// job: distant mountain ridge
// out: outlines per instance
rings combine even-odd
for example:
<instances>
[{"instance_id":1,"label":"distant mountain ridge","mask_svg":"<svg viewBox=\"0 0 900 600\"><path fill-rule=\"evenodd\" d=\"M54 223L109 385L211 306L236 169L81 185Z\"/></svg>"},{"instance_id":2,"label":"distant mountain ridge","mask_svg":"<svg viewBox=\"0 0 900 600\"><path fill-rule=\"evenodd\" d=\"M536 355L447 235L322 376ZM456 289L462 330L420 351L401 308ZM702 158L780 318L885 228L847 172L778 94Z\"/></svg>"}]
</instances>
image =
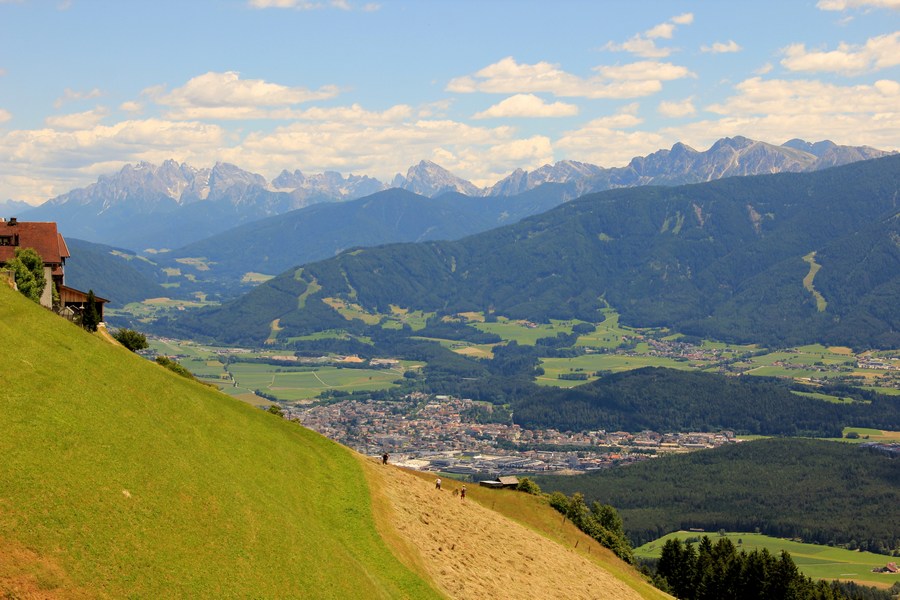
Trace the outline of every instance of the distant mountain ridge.
<instances>
[{"instance_id":1,"label":"distant mountain ridge","mask_svg":"<svg viewBox=\"0 0 900 600\"><path fill-rule=\"evenodd\" d=\"M900 218L896 202L900 188L900 155L809 173L738 177L699 184L673 187L657 186L614 190L588 195L517 223L458 240L388 245L354 251L287 271L228 305L185 316L184 324L191 332L232 343L261 342L269 337L272 322L277 319L286 338L349 326L328 298L353 303L376 313L389 314L392 306L451 314L476 311L535 321L577 318L595 322L603 305L614 307L627 325L664 326L679 332L716 339L779 346L818 342L859 347L895 348L900 342L900 311L895 300L900 289ZM815 291L825 299L826 306L817 302Z\"/></svg>"},{"instance_id":2,"label":"distant mountain ridge","mask_svg":"<svg viewBox=\"0 0 900 600\"><path fill-rule=\"evenodd\" d=\"M890 154L867 146L841 146L829 141L811 143L796 139L779 146L742 137L724 138L702 153L681 143L644 157L636 157L625 167L605 168L568 159L530 171L518 169L492 186L480 188L432 162L424 160L409 168L405 176L397 174L389 185L367 175L342 175L335 172L307 175L298 170L283 172L270 182L266 178L228 163L218 163L211 168L198 168L169 159L158 166L144 162L123 167L117 174L101 176L96 183L60 195L33 209L22 211L19 205L11 206L23 219L56 221L67 235L91 241L134 249L179 247L246 223L318 203L352 200L394 187L432 198L452 191L472 197L514 196L551 182L567 185L563 200L607 189L645 185L672 185L703 182L730 176L786 172L806 172Z\"/></svg>"}]
</instances>

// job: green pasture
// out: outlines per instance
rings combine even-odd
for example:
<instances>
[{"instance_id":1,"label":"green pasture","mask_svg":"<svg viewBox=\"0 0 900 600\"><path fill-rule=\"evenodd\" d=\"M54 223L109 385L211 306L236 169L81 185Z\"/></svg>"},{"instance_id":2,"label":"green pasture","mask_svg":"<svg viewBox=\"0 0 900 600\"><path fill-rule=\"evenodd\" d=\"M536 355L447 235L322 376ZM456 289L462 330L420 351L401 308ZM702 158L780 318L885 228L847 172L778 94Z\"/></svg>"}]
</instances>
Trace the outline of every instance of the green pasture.
<instances>
[{"instance_id":1,"label":"green pasture","mask_svg":"<svg viewBox=\"0 0 900 600\"><path fill-rule=\"evenodd\" d=\"M853 398L841 397L815 392L792 391L793 394L834 403L853 403Z\"/></svg>"},{"instance_id":2,"label":"green pasture","mask_svg":"<svg viewBox=\"0 0 900 600\"><path fill-rule=\"evenodd\" d=\"M312 399L325 390L337 389L349 392L379 390L397 386L393 382L402 377L403 368L395 369L376 369L342 368L333 366L311 367L283 367L265 364L243 363L233 363L228 367L235 379L239 390L258 390L274 396L283 401L300 401Z\"/></svg>"},{"instance_id":3,"label":"green pasture","mask_svg":"<svg viewBox=\"0 0 900 600\"><path fill-rule=\"evenodd\" d=\"M132 302L119 309L107 309L109 316L118 315L126 315L134 318L141 322L149 322L165 315L190 309L213 305L213 302L190 300L182 300L167 298L156 298L145 300L141 302Z\"/></svg>"},{"instance_id":4,"label":"green pasture","mask_svg":"<svg viewBox=\"0 0 900 600\"><path fill-rule=\"evenodd\" d=\"M519 344L526 345L534 345L537 339L545 337L554 337L560 332L568 334L572 333L572 326L578 321L565 321L553 320L548 324L527 324L523 321L514 321L501 317L495 322L486 323L476 322L471 325L482 331L499 335L504 341L515 341Z\"/></svg>"},{"instance_id":5,"label":"green pasture","mask_svg":"<svg viewBox=\"0 0 900 600\"><path fill-rule=\"evenodd\" d=\"M0 337L7 345L0 355L8 368L0 373L0 539L37 556L24 561L23 569L39 569L44 559L59 568L42 581L41 598L440 598L430 585L401 563L378 533L372 512L370 492L357 456L314 432L249 406L171 372L60 319L11 290L0 285Z\"/></svg>"},{"instance_id":6,"label":"green pasture","mask_svg":"<svg viewBox=\"0 0 900 600\"><path fill-rule=\"evenodd\" d=\"M759 534L729 532L725 535L741 550L748 552L759 549L765 548L776 557L783 551L787 551L802 573L815 579L831 580L836 579L855 581L862 584L886 587L900 581L900 575L873 573L872 568L883 567L887 562L896 561L897 558L868 552L862 552L771 537ZM714 544L720 538L719 534L713 532L703 533L680 531L665 536L635 549L635 555L639 558L658 558L663 546L667 540L674 538L682 540L707 535Z\"/></svg>"},{"instance_id":7,"label":"green pasture","mask_svg":"<svg viewBox=\"0 0 900 600\"><path fill-rule=\"evenodd\" d=\"M876 429L857 427L846 427L843 431L844 441L863 442L881 442L883 443L900 442L900 432L886 431ZM851 432L857 433L860 437L855 439L847 439L847 434Z\"/></svg>"},{"instance_id":8,"label":"green pasture","mask_svg":"<svg viewBox=\"0 0 900 600\"><path fill-rule=\"evenodd\" d=\"M597 371L608 371L615 372L626 371L650 366L655 367L665 367L682 370L689 370L693 368L690 363L663 357L640 355L633 356L617 354L587 354L571 358L541 358L541 365L546 373L537 379L537 383L544 385L550 385L560 387L572 387L587 382L558 379L558 375L564 373L579 372L578 369L590 375L588 382L598 379L591 374Z\"/></svg>"}]
</instances>

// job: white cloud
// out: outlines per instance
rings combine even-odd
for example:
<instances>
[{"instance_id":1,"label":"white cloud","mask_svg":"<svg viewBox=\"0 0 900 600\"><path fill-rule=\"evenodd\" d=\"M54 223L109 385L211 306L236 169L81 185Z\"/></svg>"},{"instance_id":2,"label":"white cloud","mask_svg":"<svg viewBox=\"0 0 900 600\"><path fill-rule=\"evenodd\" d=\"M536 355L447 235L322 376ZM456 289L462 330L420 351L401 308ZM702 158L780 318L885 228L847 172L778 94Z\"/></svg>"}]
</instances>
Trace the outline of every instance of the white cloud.
<instances>
[{"instance_id":1,"label":"white cloud","mask_svg":"<svg viewBox=\"0 0 900 600\"><path fill-rule=\"evenodd\" d=\"M299 87L290 87L259 80L241 80L239 73L231 71L222 73L210 72L190 79L186 84L167 93L159 86L145 89L143 93L160 105L172 107L172 111L166 115L167 118L188 120L199 119L235 119L266 118L270 115L265 108L284 107L311 101L332 98L339 94L336 86L327 86L314 91Z\"/></svg>"},{"instance_id":2,"label":"white cloud","mask_svg":"<svg viewBox=\"0 0 900 600\"><path fill-rule=\"evenodd\" d=\"M56 129L77 130L81 130L90 129L97 126L108 114L107 108L99 107L95 109L78 113L50 116L45 119L45 124L49 127Z\"/></svg>"},{"instance_id":3,"label":"white cloud","mask_svg":"<svg viewBox=\"0 0 900 600\"><path fill-rule=\"evenodd\" d=\"M58 109L62 107L66 103L74 101L97 98L101 96L102 92L97 87L89 91L79 91L66 88L63 96L56 99L53 106Z\"/></svg>"},{"instance_id":4,"label":"white cloud","mask_svg":"<svg viewBox=\"0 0 900 600\"><path fill-rule=\"evenodd\" d=\"M756 76L734 86L738 94L729 98L723 103L710 105L707 110L718 114L735 116L748 115L766 115L793 116L809 114L846 114L873 115L891 113L900 113L900 83L889 80L880 80L871 85L842 86L814 80L765 80Z\"/></svg>"},{"instance_id":5,"label":"white cloud","mask_svg":"<svg viewBox=\"0 0 900 600\"><path fill-rule=\"evenodd\" d=\"M356 7L347 0L334 0L322 1L300 0L249 0L248 4L251 8L260 9L275 8L301 10L317 10L329 8L333 8L346 11L354 10ZM370 12L380 9L379 5L375 3L367 3L360 7L361 11Z\"/></svg>"},{"instance_id":6,"label":"white cloud","mask_svg":"<svg viewBox=\"0 0 900 600\"><path fill-rule=\"evenodd\" d=\"M587 78L582 78L564 71L557 65L546 62L531 64L519 64L510 56L482 69L473 75L456 78L447 83L446 91L461 93L479 92L507 94L548 93L563 97L608 98L634 98L654 94L662 89L662 82L692 75L687 69L668 63L645 61L618 66L600 66L593 69L598 75Z\"/></svg>"},{"instance_id":7,"label":"white cloud","mask_svg":"<svg viewBox=\"0 0 900 600\"><path fill-rule=\"evenodd\" d=\"M832 72L853 75L900 65L900 31L875 37L867 40L864 46L840 43L837 49L832 51L808 51L804 44L793 44L782 50L785 57L780 63L791 71L822 72Z\"/></svg>"},{"instance_id":8,"label":"white cloud","mask_svg":"<svg viewBox=\"0 0 900 600\"><path fill-rule=\"evenodd\" d=\"M657 149L663 142L663 138L655 132L643 131L630 131L644 122L637 114L637 104L631 104L614 114L594 119L577 129L565 132L555 144L555 149L562 152L569 158L608 167L625 165L632 157L647 154L648 148Z\"/></svg>"},{"instance_id":9,"label":"white cloud","mask_svg":"<svg viewBox=\"0 0 900 600\"><path fill-rule=\"evenodd\" d=\"M819 0L816 7L822 10L835 11L843 11L852 8L863 8L868 7L881 8L900 9L900 0Z\"/></svg>"},{"instance_id":10,"label":"white cloud","mask_svg":"<svg viewBox=\"0 0 900 600\"><path fill-rule=\"evenodd\" d=\"M613 51L622 51L631 53L644 58L661 58L669 56L674 50L672 48L658 47L654 39L671 39L678 25L687 25L693 22L693 13L684 13L634 36L622 43L608 42L602 49Z\"/></svg>"},{"instance_id":11,"label":"white cloud","mask_svg":"<svg viewBox=\"0 0 900 600\"><path fill-rule=\"evenodd\" d=\"M814 80L766 80L756 77L741 82L735 86L736 94L722 103L709 106L705 110L718 114L721 118L699 121L660 130L661 136L667 139L680 140L696 147L707 145L724 136L745 135L753 138L776 143L797 137L812 141L831 139L839 143L855 145L868 145L888 150L897 148L897 141L900 137L900 82L882 79L870 85L841 86Z\"/></svg>"},{"instance_id":12,"label":"white cloud","mask_svg":"<svg viewBox=\"0 0 900 600\"><path fill-rule=\"evenodd\" d=\"M692 98L688 98L681 101L664 101L659 104L657 111L664 116L674 118L681 118L696 115L696 110Z\"/></svg>"},{"instance_id":13,"label":"white cloud","mask_svg":"<svg viewBox=\"0 0 900 600\"><path fill-rule=\"evenodd\" d=\"M2 109L0 109L0 123L3 123L8 121L12 119L12 116L10 112L6 110Z\"/></svg>"},{"instance_id":14,"label":"white cloud","mask_svg":"<svg viewBox=\"0 0 900 600\"><path fill-rule=\"evenodd\" d=\"M476 119L513 117L560 117L578 115L578 109L576 105L559 102L549 104L539 97L532 94L518 94L507 98L472 117Z\"/></svg>"},{"instance_id":15,"label":"white cloud","mask_svg":"<svg viewBox=\"0 0 900 600\"><path fill-rule=\"evenodd\" d=\"M158 119L124 121L110 126L97 125L88 129L74 130L42 129L9 131L0 137L0 185L5 190L11 190L10 197L35 203L91 182L96 176L97 165L117 165L144 160L158 163L173 157L197 164L210 164L216 161L217 150L231 141L224 129L211 124L166 121Z\"/></svg>"},{"instance_id":16,"label":"white cloud","mask_svg":"<svg viewBox=\"0 0 900 600\"><path fill-rule=\"evenodd\" d=\"M647 38L654 39L658 38L671 39L675 29L675 24L668 22L657 25L643 33Z\"/></svg>"},{"instance_id":17,"label":"white cloud","mask_svg":"<svg viewBox=\"0 0 900 600\"><path fill-rule=\"evenodd\" d=\"M695 76L690 70L685 67L666 62L650 61L639 61L623 65L609 66L599 66L593 69L602 77L610 80L631 81L670 81Z\"/></svg>"},{"instance_id":18,"label":"white cloud","mask_svg":"<svg viewBox=\"0 0 900 600\"><path fill-rule=\"evenodd\" d=\"M125 112L134 113L139 113L143 111L144 107L141 103L134 101L127 101L120 104L119 109Z\"/></svg>"},{"instance_id":19,"label":"white cloud","mask_svg":"<svg viewBox=\"0 0 900 600\"><path fill-rule=\"evenodd\" d=\"M445 117L454 102L453 99L445 99L425 104L419 107L417 113L417 117L425 119L435 117Z\"/></svg>"},{"instance_id":20,"label":"white cloud","mask_svg":"<svg viewBox=\"0 0 900 600\"><path fill-rule=\"evenodd\" d=\"M735 53L742 50L741 46L731 39L726 43L720 42L716 42L709 46L702 46L701 51L705 53Z\"/></svg>"}]
</instances>

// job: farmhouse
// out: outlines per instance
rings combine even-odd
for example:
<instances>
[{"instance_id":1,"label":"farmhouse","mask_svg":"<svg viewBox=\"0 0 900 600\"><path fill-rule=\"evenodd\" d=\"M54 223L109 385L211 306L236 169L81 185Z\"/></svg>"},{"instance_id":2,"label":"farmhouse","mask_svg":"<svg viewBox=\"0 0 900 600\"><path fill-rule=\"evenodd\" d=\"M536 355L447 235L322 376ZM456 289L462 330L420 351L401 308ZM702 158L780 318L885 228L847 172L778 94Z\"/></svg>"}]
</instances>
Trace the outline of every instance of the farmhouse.
<instances>
[{"instance_id":1,"label":"farmhouse","mask_svg":"<svg viewBox=\"0 0 900 600\"><path fill-rule=\"evenodd\" d=\"M53 287L57 290L60 299L59 310L60 314L71 316L81 313L86 307L88 293L64 285L64 264L70 254L64 238L58 233L56 222L22 222L15 218L5 219L0 218L0 266L3 266L15 256L15 251L20 248L33 248L41 257L44 262L44 272L46 283L40 303L47 308L53 308ZM101 320L103 319L103 305L109 300L95 296L95 307Z\"/></svg>"}]
</instances>

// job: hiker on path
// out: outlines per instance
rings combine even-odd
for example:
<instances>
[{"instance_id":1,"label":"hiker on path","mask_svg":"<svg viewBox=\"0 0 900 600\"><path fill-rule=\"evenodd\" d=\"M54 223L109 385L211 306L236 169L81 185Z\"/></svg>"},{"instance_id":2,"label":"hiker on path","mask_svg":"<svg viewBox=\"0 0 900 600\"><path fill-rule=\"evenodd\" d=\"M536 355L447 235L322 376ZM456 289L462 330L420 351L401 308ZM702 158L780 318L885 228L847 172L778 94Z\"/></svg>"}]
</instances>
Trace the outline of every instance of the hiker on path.
<instances>
[{"instance_id":1,"label":"hiker on path","mask_svg":"<svg viewBox=\"0 0 900 600\"><path fill-rule=\"evenodd\" d=\"M440 478L437 478L435 482L435 488L440 491L441 489L442 482Z\"/></svg>"},{"instance_id":2,"label":"hiker on path","mask_svg":"<svg viewBox=\"0 0 900 600\"><path fill-rule=\"evenodd\" d=\"M386 451L382 456L382 464L384 465L388 464L388 461L389 455Z\"/></svg>"},{"instance_id":3,"label":"hiker on path","mask_svg":"<svg viewBox=\"0 0 900 600\"><path fill-rule=\"evenodd\" d=\"M460 491L460 496L461 500L465 500L466 494L466 487L467 486L463 485Z\"/></svg>"}]
</instances>

